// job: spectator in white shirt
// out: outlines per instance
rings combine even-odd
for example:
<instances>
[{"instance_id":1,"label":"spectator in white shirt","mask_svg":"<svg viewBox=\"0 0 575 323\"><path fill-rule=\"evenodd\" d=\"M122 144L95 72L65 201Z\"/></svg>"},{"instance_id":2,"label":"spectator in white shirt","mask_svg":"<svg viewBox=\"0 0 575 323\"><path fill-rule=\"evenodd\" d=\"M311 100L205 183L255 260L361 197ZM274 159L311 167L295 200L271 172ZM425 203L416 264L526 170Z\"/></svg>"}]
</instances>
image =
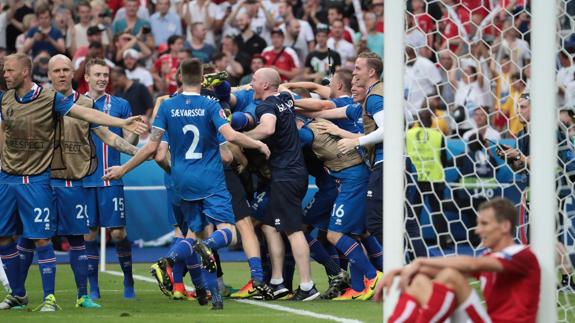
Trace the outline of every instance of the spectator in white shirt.
<instances>
[{"instance_id":1,"label":"spectator in white shirt","mask_svg":"<svg viewBox=\"0 0 575 323\"><path fill-rule=\"evenodd\" d=\"M87 30L91 25L92 15L92 11L90 3L86 1L80 1L76 6L76 15L79 19L79 22L72 27L68 32L66 39L66 48L68 48L69 53L73 56L78 48L81 47L88 46L89 44L87 34Z\"/></svg>"},{"instance_id":2,"label":"spectator in white shirt","mask_svg":"<svg viewBox=\"0 0 575 323\"><path fill-rule=\"evenodd\" d=\"M131 48L123 52L123 61L125 69L126 76L131 80L136 80L140 83L144 85L149 89L150 93L153 93L153 78L150 71L140 66L139 65L140 53L136 50Z\"/></svg>"},{"instance_id":3,"label":"spectator in white shirt","mask_svg":"<svg viewBox=\"0 0 575 323\"><path fill-rule=\"evenodd\" d=\"M408 46L406 49L407 60L405 70L404 96L406 100L408 110L413 117L417 117L417 113L422 107L426 97L439 93L439 86L442 80L441 76L438 69L429 59L417 55L415 49Z\"/></svg>"},{"instance_id":4,"label":"spectator in white shirt","mask_svg":"<svg viewBox=\"0 0 575 323\"><path fill-rule=\"evenodd\" d=\"M343 38L344 26L343 21L339 20L335 20L330 28L332 35L327 41L327 45L329 48L338 52L341 58L342 66L345 66L346 62L351 60L355 60L356 53L354 45Z\"/></svg>"},{"instance_id":5,"label":"spectator in white shirt","mask_svg":"<svg viewBox=\"0 0 575 323\"><path fill-rule=\"evenodd\" d=\"M455 98L454 102L457 127L458 134L461 135L470 130L476 128L475 120L473 118L476 108L480 106L487 106L483 100L483 86L484 78L481 69L481 65L475 66L469 65L464 67L459 80L457 78L457 69L453 67L449 74L450 83L456 88Z\"/></svg>"},{"instance_id":6,"label":"spectator in white shirt","mask_svg":"<svg viewBox=\"0 0 575 323\"><path fill-rule=\"evenodd\" d=\"M184 6L181 15L189 27L194 23L199 22L203 23L206 28L207 33L205 42L214 46L216 45L215 41L214 28L223 17L223 13L219 9L218 5L209 0L194 0L185 5ZM191 43L192 37L189 28L187 28L186 40Z\"/></svg>"},{"instance_id":7,"label":"spectator in white shirt","mask_svg":"<svg viewBox=\"0 0 575 323\"><path fill-rule=\"evenodd\" d=\"M575 69L573 66L572 58L569 53L562 51L559 54L559 61L560 67L557 74L556 79L558 90L558 106L562 107L566 105L567 85L574 80L574 73Z\"/></svg>"},{"instance_id":8,"label":"spectator in white shirt","mask_svg":"<svg viewBox=\"0 0 575 323\"><path fill-rule=\"evenodd\" d=\"M313 30L308 22L296 18L293 13L293 7L290 1L284 0L279 3L278 11L284 22L279 27L285 35L284 45L297 49L300 53L304 60L310 51L313 51L315 47L315 39ZM296 19L298 23L294 23L294 31L299 27L299 32L296 37L288 35L288 25L295 21Z\"/></svg>"}]
</instances>

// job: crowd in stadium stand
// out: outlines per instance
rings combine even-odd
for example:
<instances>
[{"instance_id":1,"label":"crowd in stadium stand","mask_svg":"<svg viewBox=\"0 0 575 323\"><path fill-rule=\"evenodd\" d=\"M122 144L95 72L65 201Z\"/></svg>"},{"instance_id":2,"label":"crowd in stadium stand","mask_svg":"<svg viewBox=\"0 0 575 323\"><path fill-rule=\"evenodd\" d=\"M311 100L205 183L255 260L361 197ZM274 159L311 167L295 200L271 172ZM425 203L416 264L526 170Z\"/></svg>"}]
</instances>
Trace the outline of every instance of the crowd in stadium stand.
<instances>
[{"instance_id":1,"label":"crowd in stadium stand","mask_svg":"<svg viewBox=\"0 0 575 323\"><path fill-rule=\"evenodd\" d=\"M34 62L34 81L42 85L48 85L47 64L49 58L59 52L72 58L76 69L75 81L80 92L85 92L84 65L92 57L102 57L119 74L125 74L130 82L117 82L115 77L109 87L109 92L129 100L136 114L150 116L152 108L151 98L173 92L176 86L175 73L179 62L188 57L195 57L214 66L217 71L225 70L229 73L232 85L247 84L255 68L273 65L281 74L283 80L303 79L318 82L329 74L329 66L353 68L354 58L360 52L368 49L383 54L383 0L363 1L362 7L366 30L361 33L351 1L294 0L156 0L30 1L0 0L0 44L2 54L20 52L31 55Z\"/></svg>"},{"instance_id":2,"label":"crowd in stadium stand","mask_svg":"<svg viewBox=\"0 0 575 323\"><path fill-rule=\"evenodd\" d=\"M101 57L134 82L110 84L110 92L128 99L136 109L135 114L150 115L153 97L173 92L176 83L174 77L178 62L187 57L195 57L229 73L233 85L248 84L254 70L262 66L274 66L285 80L305 80L319 82L330 75L330 67L353 69L354 59L361 51L369 50L383 57L383 0L361 0L362 14L356 14L352 1L331 0L93 0L23 1L0 0L0 46L2 53L23 52L34 58L34 82L47 85L47 60L54 55L61 52L73 58L78 89L82 92L87 88L83 76L83 64L93 57ZM491 123L489 130L492 135L513 138L524 128L516 112L516 104L520 93L528 91L530 80L530 18L528 0L489 1L485 0L407 0L405 96L408 110L415 119L419 110L429 106L436 114L435 122L446 135L462 134L476 128L474 113L477 107L487 107ZM575 50L575 39L566 36L556 62L559 105L571 106L575 104L572 90L575 86L572 55ZM568 31L575 6L573 1L562 2L561 27Z\"/></svg>"}]
</instances>

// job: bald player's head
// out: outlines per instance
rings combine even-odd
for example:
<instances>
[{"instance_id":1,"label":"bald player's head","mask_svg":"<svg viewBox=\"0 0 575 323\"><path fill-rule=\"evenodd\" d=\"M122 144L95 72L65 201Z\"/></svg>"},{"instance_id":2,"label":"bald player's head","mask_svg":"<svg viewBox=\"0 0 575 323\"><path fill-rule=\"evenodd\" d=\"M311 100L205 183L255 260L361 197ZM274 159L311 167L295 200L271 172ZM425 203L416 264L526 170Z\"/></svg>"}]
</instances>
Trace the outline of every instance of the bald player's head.
<instances>
[{"instance_id":1,"label":"bald player's head","mask_svg":"<svg viewBox=\"0 0 575 323\"><path fill-rule=\"evenodd\" d=\"M251 85L255 92L255 97L261 98L267 93L276 93L280 84L281 80L279 73L275 70L271 68L262 68L257 70L252 77Z\"/></svg>"},{"instance_id":2,"label":"bald player's head","mask_svg":"<svg viewBox=\"0 0 575 323\"><path fill-rule=\"evenodd\" d=\"M48 67L48 76L51 82L54 89L59 92L65 95L69 95L72 88L72 82L74 71L73 66L71 61L68 57L64 55L59 54L54 56L49 60Z\"/></svg>"}]
</instances>

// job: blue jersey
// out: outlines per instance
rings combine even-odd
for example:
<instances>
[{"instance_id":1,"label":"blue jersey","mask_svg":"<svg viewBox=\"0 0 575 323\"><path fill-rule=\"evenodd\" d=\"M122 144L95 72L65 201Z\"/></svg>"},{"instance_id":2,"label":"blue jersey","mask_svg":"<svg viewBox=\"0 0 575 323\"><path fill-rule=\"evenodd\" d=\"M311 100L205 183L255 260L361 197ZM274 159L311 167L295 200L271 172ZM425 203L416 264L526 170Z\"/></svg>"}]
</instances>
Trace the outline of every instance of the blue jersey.
<instances>
[{"instance_id":1,"label":"blue jersey","mask_svg":"<svg viewBox=\"0 0 575 323\"><path fill-rule=\"evenodd\" d=\"M101 179L104 175L104 170L112 166L117 166L121 165L120 156L120 152L104 143L99 137L92 133L92 139L96 148L98 164L96 171L92 174L84 178L83 183L84 187L99 187L123 185L122 180L105 181ZM117 118L126 119L132 116L130 104L125 99L107 94L106 94L94 101L94 107L98 110ZM109 128L110 132L111 131L122 138L122 128Z\"/></svg>"},{"instance_id":2,"label":"blue jersey","mask_svg":"<svg viewBox=\"0 0 575 323\"><path fill-rule=\"evenodd\" d=\"M236 104L232 111L235 112L242 112L250 114L256 121L256 107L263 101L258 99L254 99L254 89L244 90L237 91L233 93L236 98Z\"/></svg>"},{"instance_id":3,"label":"blue jersey","mask_svg":"<svg viewBox=\"0 0 575 323\"><path fill-rule=\"evenodd\" d=\"M288 93L283 92L277 95L271 96L267 98L257 106L256 113L258 120L265 114L273 115L276 119L275 131L274 134L265 140L268 145L271 152L270 164L272 171L272 181L286 181L288 180L306 178L307 174L304 163L299 134L295 121L294 102L292 96Z\"/></svg>"},{"instance_id":4,"label":"blue jersey","mask_svg":"<svg viewBox=\"0 0 575 323\"><path fill-rule=\"evenodd\" d=\"M183 199L189 201L202 199L214 194L226 187L224 173L219 150L219 144L217 136L218 130L228 122L218 102L194 93L183 93L175 97L167 100L160 105L153 127L167 131L172 160L172 178L175 188Z\"/></svg>"},{"instance_id":5,"label":"blue jersey","mask_svg":"<svg viewBox=\"0 0 575 323\"><path fill-rule=\"evenodd\" d=\"M0 183L23 184L27 184L31 183L49 181L50 177L50 171L49 169L41 174L33 176L23 176L13 175L5 173L0 170ZM54 101L53 110L57 116L61 117L67 114L74 104L73 100L70 100L60 93L56 93ZM41 87L34 83L32 89L21 98L16 97L17 101L23 103L27 103L32 101L41 93L42 89ZM5 92L0 92L0 106L4 93ZM0 109L0 120L2 120L1 107Z\"/></svg>"},{"instance_id":6,"label":"blue jersey","mask_svg":"<svg viewBox=\"0 0 575 323\"><path fill-rule=\"evenodd\" d=\"M373 118L376 113L384 111L384 97L377 95L373 95L368 98L366 104L366 114ZM375 155L374 164L377 164L383 161L384 156L383 155L383 143L379 143L375 145ZM373 86L368 89L368 95L373 87Z\"/></svg>"},{"instance_id":7,"label":"blue jersey","mask_svg":"<svg viewBox=\"0 0 575 323\"><path fill-rule=\"evenodd\" d=\"M347 131L354 133L359 133L363 132L363 127L358 121L362 119L357 120L350 118L345 119L335 119L331 121L340 128ZM337 108L345 107L354 104L353 99L349 96L341 96L343 97L329 99L336 105L336 109Z\"/></svg>"}]
</instances>

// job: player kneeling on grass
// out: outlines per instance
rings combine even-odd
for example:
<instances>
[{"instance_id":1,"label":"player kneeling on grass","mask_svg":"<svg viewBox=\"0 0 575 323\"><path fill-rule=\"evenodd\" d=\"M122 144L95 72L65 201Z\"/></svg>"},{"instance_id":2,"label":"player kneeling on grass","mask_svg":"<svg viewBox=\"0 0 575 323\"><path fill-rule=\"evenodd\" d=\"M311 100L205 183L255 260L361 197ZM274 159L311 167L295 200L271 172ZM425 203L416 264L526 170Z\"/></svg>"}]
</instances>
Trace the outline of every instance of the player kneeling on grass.
<instances>
[{"instance_id":1,"label":"player kneeling on grass","mask_svg":"<svg viewBox=\"0 0 575 323\"><path fill-rule=\"evenodd\" d=\"M181 200L180 209L190 230L186 239L179 242L170 256L176 263L184 263L197 252L202 259L203 264L209 273L206 277L207 286L212 295L213 309L222 309L223 305L215 275L215 260L210 249L218 249L232 243L236 238L230 195L226 188L224 173L217 136L218 131L227 141L245 148L257 149L267 157L271 154L268 147L260 141L251 139L245 135L237 132L231 128L222 109L216 101L199 95L203 76L201 62L196 59L186 59L180 65L183 90L181 94L163 102L159 108L149 142L129 161L121 167L116 166L107 169L104 179L118 179L156 153L164 133L168 133L168 141L172 154L172 166L171 171L175 189L179 193ZM213 223L218 229L209 238L202 241L196 240L194 233L200 232L209 222Z\"/></svg>"},{"instance_id":2,"label":"player kneeling on grass","mask_svg":"<svg viewBox=\"0 0 575 323\"><path fill-rule=\"evenodd\" d=\"M483 246L489 249L480 257L458 256L442 258L419 258L406 267L388 272L383 281L383 288L389 288L395 276L399 276L402 293L393 313L388 322L442 322L450 318L452 322L529 322L536 322L540 288L540 269L537 259L529 247L514 243L514 234L518 216L515 206L507 199L497 198L481 204L479 211L476 232L481 237ZM469 276L481 281L482 292L487 306L487 311L483 306L480 297L467 280Z\"/></svg>"}]
</instances>

